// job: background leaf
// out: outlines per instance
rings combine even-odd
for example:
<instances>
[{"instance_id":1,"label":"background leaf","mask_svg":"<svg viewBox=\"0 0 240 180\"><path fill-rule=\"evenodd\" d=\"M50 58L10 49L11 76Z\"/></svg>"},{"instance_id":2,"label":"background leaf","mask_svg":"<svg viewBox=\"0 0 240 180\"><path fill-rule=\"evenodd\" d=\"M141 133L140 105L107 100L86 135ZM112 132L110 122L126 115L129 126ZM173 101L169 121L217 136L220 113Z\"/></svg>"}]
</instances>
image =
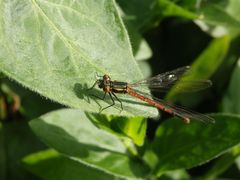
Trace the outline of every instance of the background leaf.
<instances>
[{"instance_id":1,"label":"background leaf","mask_svg":"<svg viewBox=\"0 0 240 180\"><path fill-rule=\"evenodd\" d=\"M240 154L240 146L238 145L237 145L230 151L226 153L218 159L208 172L206 174L203 178L209 180L214 179L221 174L227 170L234 162Z\"/></svg>"},{"instance_id":2,"label":"background leaf","mask_svg":"<svg viewBox=\"0 0 240 180\"><path fill-rule=\"evenodd\" d=\"M171 16L178 16L190 19L195 19L199 16L193 12L190 11L180 6L179 6L173 2L169 0L158 0L157 3L158 10L161 15L166 17Z\"/></svg>"},{"instance_id":3,"label":"background leaf","mask_svg":"<svg viewBox=\"0 0 240 180\"><path fill-rule=\"evenodd\" d=\"M22 158L30 153L32 153L36 151L43 150L45 147L36 137L30 129L26 121L25 122L19 119L18 122L10 122L1 124L0 133L0 178L4 180L5 179L17 179L21 180L28 179L32 179L36 177L31 174L29 173L21 166L20 162Z\"/></svg>"},{"instance_id":4,"label":"background leaf","mask_svg":"<svg viewBox=\"0 0 240 180\"><path fill-rule=\"evenodd\" d=\"M184 81L201 80L208 79L211 77L221 64L228 51L229 45L229 38L228 36L224 36L220 38L218 38L213 40L209 45L202 53L194 62L191 66L191 69L188 76L183 77L182 80ZM178 82L180 83L175 85L167 95L166 99L171 100L175 99L174 100L178 99L177 94L178 96L178 90L177 86L180 86L181 89L180 81Z\"/></svg>"},{"instance_id":5,"label":"background leaf","mask_svg":"<svg viewBox=\"0 0 240 180\"><path fill-rule=\"evenodd\" d=\"M61 105L52 101L50 101L43 97L25 88L13 81L8 80L10 79L5 78L3 79L2 80L2 87L7 88L8 92L9 90L8 94L14 93L19 97L20 101L20 106L19 110L24 117L28 119L32 119L37 117L48 112L57 109L65 107Z\"/></svg>"},{"instance_id":6,"label":"background leaf","mask_svg":"<svg viewBox=\"0 0 240 180\"><path fill-rule=\"evenodd\" d=\"M59 152L74 160L91 166L96 168L118 176L125 177L145 177L149 172L149 168L144 164L142 160L136 158L127 153L127 149L119 138L103 130L99 129L92 124L84 113L80 111L68 109L64 109L62 110L53 112L39 118L33 121L31 121L30 125L35 133L49 146L55 149Z\"/></svg>"},{"instance_id":7,"label":"background leaf","mask_svg":"<svg viewBox=\"0 0 240 180\"><path fill-rule=\"evenodd\" d=\"M4 140L4 133L2 129L2 125L0 122L0 142L2 145L0 147L0 168L1 166L0 171L0 178L2 179L6 179L6 171L7 173L6 168L7 170L6 165L6 149L5 149L3 145L2 147Z\"/></svg>"},{"instance_id":8,"label":"background leaf","mask_svg":"<svg viewBox=\"0 0 240 180\"><path fill-rule=\"evenodd\" d=\"M239 135L238 70L240 53L239 18L239 0L214 0L208 1L192 0L115 0L97 0L65 0L61 1L51 0L6 0L0 2L0 77L0 121L3 120L0 130L0 179L37 179L33 174L45 179L63 178L82 179L193 179L239 179ZM96 80L95 75L109 74L113 80L132 82L142 79L141 68L144 78L187 65L192 65L190 79L211 78L213 86L207 90L194 94L179 94L177 90L170 99L201 112L226 112L231 114L212 114L216 121L215 125L205 125L198 123L193 123L188 126L174 120L164 122L168 116L163 112L160 120L147 120L142 117L157 116L156 108L142 106L146 104L123 94L118 95L123 104L124 111L120 113L120 102L100 114L98 110L113 103L109 97L102 101L92 95L102 97L104 92L96 86L91 92L87 90ZM31 126L40 139L53 149L42 152L46 147L37 140L26 125L27 119L33 119ZM24 165L30 172L25 171L18 162L23 156L27 156L24 160ZM82 110L65 109L58 111L52 111L63 107L61 104ZM164 94L153 94L161 99ZM10 80L15 80L19 86Z\"/></svg>"},{"instance_id":9,"label":"background leaf","mask_svg":"<svg viewBox=\"0 0 240 180\"><path fill-rule=\"evenodd\" d=\"M146 60L152 57L152 52L148 44L141 34L140 33L133 25L131 22L132 21L125 21L126 28L127 28L131 43L134 56L134 57L138 63L142 60Z\"/></svg>"},{"instance_id":10,"label":"background leaf","mask_svg":"<svg viewBox=\"0 0 240 180\"><path fill-rule=\"evenodd\" d=\"M153 19L155 15L155 10L154 6L155 4L154 0L127 0L129 1L121 0L117 0L117 2L123 10L125 14L126 14L124 18L125 20L130 22L135 28L141 32L148 28L152 26ZM136 8L136 3L138 6L138 8Z\"/></svg>"},{"instance_id":11,"label":"background leaf","mask_svg":"<svg viewBox=\"0 0 240 180\"><path fill-rule=\"evenodd\" d=\"M180 169L178 170L170 171L166 173L157 179L162 180L178 180L180 179L185 180L190 179L190 176L188 174L185 170Z\"/></svg>"},{"instance_id":12,"label":"background leaf","mask_svg":"<svg viewBox=\"0 0 240 180\"><path fill-rule=\"evenodd\" d=\"M186 168L190 168L202 164L219 155L240 142L239 125L239 116L227 115L216 114L211 116L217 121L214 125L206 125L198 123L192 123L187 126L183 126L181 121L175 121L172 119L165 122L158 129L156 133L156 137L153 143L152 148L158 158L158 162L156 166L155 171L157 174L161 174L163 172L175 169Z\"/></svg>"},{"instance_id":13,"label":"background leaf","mask_svg":"<svg viewBox=\"0 0 240 180\"><path fill-rule=\"evenodd\" d=\"M24 167L33 173L37 175L43 179L50 179L54 180L55 179L61 180L67 179L72 180L82 178L89 180L95 179L104 180L112 179L115 177L111 175L104 172L91 167L80 163L61 155L57 152L53 150L46 150L36 153L32 154L28 156L23 159L23 163Z\"/></svg>"},{"instance_id":14,"label":"background leaf","mask_svg":"<svg viewBox=\"0 0 240 180\"><path fill-rule=\"evenodd\" d=\"M219 1L203 1L201 4L200 8L198 10L198 15L199 13L201 17L202 18L195 22L204 30L208 32L212 35L216 37L223 36L221 35L227 34L233 38L239 35L240 19L239 13L238 10L240 7L240 2L237 0L225 1L227 0L221 0Z\"/></svg>"},{"instance_id":15,"label":"background leaf","mask_svg":"<svg viewBox=\"0 0 240 180\"><path fill-rule=\"evenodd\" d=\"M222 106L222 111L225 112L234 113L239 114L240 112L240 96L239 98L240 86L239 82L240 80L240 60L238 60L238 63L237 63L233 73L232 76L230 84L226 93L223 99Z\"/></svg>"},{"instance_id":16,"label":"background leaf","mask_svg":"<svg viewBox=\"0 0 240 180\"><path fill-rule=\"evenodd\" d=\"M240 104L240 99L238 98L239 90L239 78L240 68L239 59L237 63L233 72L229 86L226 92L224 97L223 97L221 110L226 113L232 113L239 114L240 112L239 106ZM217 160L213 167L208 171L204 177L204 178L209 179L213 179L222 174L233 165L236 160L237 164L237 160L240 155L240 147L238 144L236 147L232 148L229 152L225 154Z\"/></svg>"}]
</instances>

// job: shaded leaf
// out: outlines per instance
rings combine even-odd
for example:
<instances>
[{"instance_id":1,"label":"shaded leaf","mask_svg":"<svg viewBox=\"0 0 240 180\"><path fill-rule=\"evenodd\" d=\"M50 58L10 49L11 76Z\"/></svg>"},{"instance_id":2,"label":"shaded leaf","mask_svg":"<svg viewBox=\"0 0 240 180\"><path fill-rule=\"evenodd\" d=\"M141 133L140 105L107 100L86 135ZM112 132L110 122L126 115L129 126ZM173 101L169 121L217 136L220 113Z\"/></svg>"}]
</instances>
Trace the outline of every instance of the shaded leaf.
<instances>
[{"instance_id":1,"label":"shaded leaf","mask_svg":"<svg viewBox=\"0 0 240 180\"><path fill-rule=\"evenodd\" d=\"M153 26L155 14L156 14L155 7L155 1L153 0L127 0L129 1L121 0L117 0L117 2L123 10L126 15L124 17L125 20L130 22L138 30L142 32L152 26ZM137 7L136 9L136 5L137 3Z\"/></svg>"},{"instance_id":2,"label":"shaded leaf","mask_svg":"<svg viewBox=\"0 0 240 180\"><path fill-rule=\"evenodd\" d=\"M72 180L83 178L87 180L97 179L102 180L112 179L115 177L91 167L85 165L73 160L61 155L57 152L53 150L45 150L47 151L43 151L36 153L32 154L26 157L22 160L24 167L41 178L44 179L59 180L63 180L67 179Z\"/></svg>"},{"instance_id":3,"label":"shaded leaf","mask_svg":"<svg viewBox=\"0 0 240 180\"><path fill-rule=\"evenodd\" d=\"M228 152L219 158L211 168L206 174L203 178L207 180L212 180L217 178L215 177L217 177L226 171L235 161L240 154L240 147L238 144L236 147L232 148L233 149L229 152Z\"/></svg>"},{"instance_id":4,"label":"shaded leaf","mask_svg":"<svg viewBox=\"0 0 240 180\"><path fill-rule=\"evenodd\" d=\"M63 106L57 103L52 102L51 100L47 100L47 99L25 88L15 82L11 81L10 80L5 78L3 81L3 84L9 87L11 91L12 91L20 97L20 101L21 109L20 107L21 114L28 118L28 119L32 119L37 117L43 114L56 109L62 108Z\"/></svg>"},{"instance_id":5,"label":"shaded leaf","mask_svg":"<svg viewBox=\"0 0 240 180\"><path fill-rule=\"evenodd\" d=\"M30 125L34 131L40 138L44 142L49 146L55 149L59 152L62 153L70 158L80 162L115 175L122 177L145 177L149 172L149 168L140 160L134 157L127 153L127 149L119 138L106 131L99 129L91 123L87 117L83 112L76 110L66 109L61 110L53 112L39 118L30 122Z\"/></svg>"},{"instance_id":6,"label":"shaded leaf","mask_svg":"<svg viewBox=\"0 0 240 180\"><path fill-rule=\"evenodd\" d=\"M238 60L235 67L231 77L231 80L228 88L223 98L222 103L222 108L221 110L226 113L233 113L240 114L240 101L239 94L240 88L239 84L240 78L239 80L240 74L240 60ZM206 174L206 177L213 178L222 173L230 166L236 161L237 166L239 166L240 148L240 146L238 146L234 148L220 159L216 162L215 166Z\"/></svg>"},{"instance_id":7,"label":"shaded leaf","mask_svg":"<svg viewBox=\"0 0 240 180\"><path fill-rule=\"evenodd\" d=\"M240 170L240 155L236 160L236 164L239 170Z\"/></svg>"},{"instance_id":8,"label":"shaded leaf","mask_svg":"<svg viewBox=\"0 0 240 180\"><path fill-rule=\"evenodd\" d=\"M182 168L190 168L204 163L218 156L230 148L236 145L240 142L240 135L239 131L240 127L240 120L239 116L219 114L211 115L217 122L213 125L206 125L198 123L192 123L189 125L185 126L179 121L169 120L163 123L158 129L156 133L156 137L153 144L152 148L158 158L158 161L155 170L155 174L160 174L166 171Z\"/></svg>"},{"instance_id":9,"label":"shaded leaf","mask_svg":"<svg viewBox=\"0 0 240 180\"><path fill-rule=\"evenodd\" d=\"M142 32L143 32L149 29L158 25L161 20L167 17L177 16L182 17L189 19L194 19L198 18L198 14L189 10L189 9L179 5L169 0L155 0L157 1L151 0L130 0L126 1L122 0L117 0L118 4L119 3L126 15L125 19L130 22L132 22L135 27ZM138 7L136 9L136 5L137 3Z\"/></svg>"},{"instance_id":10,"label":"shaded leaf","mask_svg":"<svg viewBox=\"0 0 240 180\"><path fill-rule=\"evenodd\" d=\"M31 130L26 122L20 120L17 122L10 122L2 124L2 125L0 129L0 178L4 180L5 179L17 179L21 180L30 179L36 178L31 174L29 173L21 166L20 161L22 158L30 153L40 150L44 149L45 147L36 137Z\"/></svg>"},{"instance_id":11,"label":"shaded leaf","mask_svg":"<svg viewBox=\"0 0 240 180\"><path fill-rule=\"evenodd\" d=\"M181 89L181 84L181 80L184 81L189 81L209 79L211 76L217 69L220 66L226 55L229 47L229 37L227 36L223 36L223 37L212 40L212 41L206 49L200 55L194 62L191 66L190 70L189 75L185 76L176 84L167 95L167 100L176 100L179 98L177 97L179 89ZM186 87L182 87L183 88L188 88ZM185 85L184 83L183 86Z\"/></svg>"},{"instance_id":12,"label":"shaded leaf","mask_svg":"<svg viewBox=\"0 0 240 180\"><path fill-rule=\"evenodd\" d=\"M1 143L0 148L0 168L1 166L0 171L0 179L6 179L7 175L7 171L6 162L7 161L6 154L7 153L5 147L4 145L3 147L4 141L5 143L5 138L2 126L2 123L0 123L0 145Z\"/></svg>"},{"instance_id":13,"label":"shaded leaf","mask_svg":"<svg viewBox=\"0 0 240 180\"><path fill-rule=\"evenodd\" d=\"M240 79L240 59L239 59L233 72L231 79L230 84L227 91L226 92L222 102L222 110L223 112L232 113L240 114L240 99L239 95L240 89L240 83L239 85Z\"/></svg>"},{"instance_id":14,"label":"shaded leaf","mask_svg":"<svg viewBox=\"0 0 240 180\"><path fill-rule=\"evenodd\" d=\"M125 23L126 27L128 31L129 36L131 43L134 57L137 61L146 60L152 57L152 52L147 42L146 41L140 33L136 28L131 22L126 20Z\"/></svg>"}]
</instances>

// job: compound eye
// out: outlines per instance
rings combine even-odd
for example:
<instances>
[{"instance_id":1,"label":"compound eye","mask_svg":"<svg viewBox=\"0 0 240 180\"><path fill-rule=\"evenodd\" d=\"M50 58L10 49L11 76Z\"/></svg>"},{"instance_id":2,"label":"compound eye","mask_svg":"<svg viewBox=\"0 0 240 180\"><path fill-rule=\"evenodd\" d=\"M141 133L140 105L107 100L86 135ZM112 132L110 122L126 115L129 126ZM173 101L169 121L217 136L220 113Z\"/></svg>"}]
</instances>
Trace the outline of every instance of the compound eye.
<instances>
[{"instance_id":1,"label":"compound eye","mask_svg":"<svg viewBox=\"0 0 240 180\"><path fill-rule=\"evenodd\" d=\"M103 88L103 81L100 80L99 79L97 83L99 88Z\"/></svg>"},{"instance_id":2,"label":"compound eye","mask_svg":"<svg viewBox=\"0 0 240 180\"><path fill-rule=\"evenodd\" d=\"M105 74L103 77L104 80L106 81L110 81L111 80L109 76Z\"/></svg>"}]
</instances>

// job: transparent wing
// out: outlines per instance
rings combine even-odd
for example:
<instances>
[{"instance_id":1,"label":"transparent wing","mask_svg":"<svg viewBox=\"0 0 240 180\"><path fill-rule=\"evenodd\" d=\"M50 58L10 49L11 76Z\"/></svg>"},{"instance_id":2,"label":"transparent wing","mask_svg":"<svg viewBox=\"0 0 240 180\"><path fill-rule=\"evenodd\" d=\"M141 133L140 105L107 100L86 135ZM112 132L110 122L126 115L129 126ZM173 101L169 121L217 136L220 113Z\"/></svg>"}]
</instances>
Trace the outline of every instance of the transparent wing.
<instances>
[{"instance_id":1,"label":"transparent wing","mask_svg":"<svg viewBox=\"0 0 240 180\"><path fill-rule=\"evenodd\" d=\"M151 99L165 108L160 110L166 111L166 109L168 109L168 113L172 114L184 120L185 119L195 120L200 121L207 124L211 123L215 123L215 121L212 117L202 114L198 112L196 112L185 107L181 106L174 105L161 99L154 97L147 93L139 91L134 89L134 91L135 91L140 94L147 98Z\"/></svg>"},{"instance_id":2,"label":"transparent wing","mask_svg":"<svg viewBox=\"0 0 240 180\"><path fill-rule=\"evenodd\" d=\"M185 66L185 67L178 68L172 71L166 72L147 79L141 80L131 84L132 85L136 86L141 85L159 85L160 83L165 84L169 84L177 81L184 74L188 71L190 67L189 66Z\"/></svg>"},{"instance_id":3,"label":"transparent wing","mask_svg":"<svg viewBox=\"0 0 240 180\"><path fill-rule=\"evenodd\" d=\"M153 98L155 101L163 105L172 110L175 115L183 119L187 119L200 121L207 124L211 123L215 123L215 120L211 117L192 110L188 109L185 107L180 106L172 105L169 103L157 98Z\"/></svg>"},{"instance_id":4,"label":"transparent wing","mask_svg":"<svg viewBox=\"0 0 240 180\"><path fill-rule=\"evenodd\" d=\"M179 81L182 77L188 74L189 66L185 66L174 70L157 75L148 79L142 80L135 83L130 84L131 87L147 87L153 91L165 92L171 88L175 85L179 92L190 92L197 91L210 87L212 84L210 80L193 80L189 81L183 80Z\"/></svg>"},{"instance_id":5,"label":"transparent wing","mask_svg":"<svg viewBox=\"0 0 240 180\"><path fill-rule=\"evenodd\" d=\"M172 84L162 84L156 85L158 84L152 85L148 85L148 88L152 90L152 91L165 92L167 91L174 86L178 91L179 92L193 92L205 89L211 86L212 84L213 83L209 80L203 80L185 81L182 80L178 82L180 83L173 82Z\"/></svg>"}]
</instances>

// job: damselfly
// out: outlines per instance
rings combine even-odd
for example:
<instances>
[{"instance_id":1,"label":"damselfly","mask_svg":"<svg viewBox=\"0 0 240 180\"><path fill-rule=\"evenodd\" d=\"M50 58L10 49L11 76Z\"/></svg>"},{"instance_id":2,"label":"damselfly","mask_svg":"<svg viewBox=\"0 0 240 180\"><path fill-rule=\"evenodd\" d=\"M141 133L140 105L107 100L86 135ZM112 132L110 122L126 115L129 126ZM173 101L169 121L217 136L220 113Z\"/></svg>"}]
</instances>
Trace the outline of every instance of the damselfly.
<instances>
[{"instance_id":1,"label":"damselfly","mask_svg":"<svg viewBox=\"0 0 240 180\"><path fill-rule=\"evenodd\" d=\"M185 107L176 106L162 100L153 96L149 93L141 91L141 87L148 87L152 91L162 92L169 90L172 86L176 85L180 92L196 91L210 87L212 84L210 80L200 80L188 81L180 80L183 75L189 70L189 66L185 66L187 67L182 67L174 70L157 75L148 79L142 80L134 83L130 83L113 80L108 75L98 76L98 78L94 84L90 89L91 89L97 85L104 91L104 95L102 99L104 100L108 93L112 101L112 104L106 107L101 110L102 111L116 104L114 99L120 102L122 110L123 108L122 103L116 95L117 93L128 94L141 100L163 111L180 118L186 123L190 123L190 120L193 119L201 121L207 123L214 123L215 121L214 119L206 115L186 109Z\"/></svg>"}]
</instances>

